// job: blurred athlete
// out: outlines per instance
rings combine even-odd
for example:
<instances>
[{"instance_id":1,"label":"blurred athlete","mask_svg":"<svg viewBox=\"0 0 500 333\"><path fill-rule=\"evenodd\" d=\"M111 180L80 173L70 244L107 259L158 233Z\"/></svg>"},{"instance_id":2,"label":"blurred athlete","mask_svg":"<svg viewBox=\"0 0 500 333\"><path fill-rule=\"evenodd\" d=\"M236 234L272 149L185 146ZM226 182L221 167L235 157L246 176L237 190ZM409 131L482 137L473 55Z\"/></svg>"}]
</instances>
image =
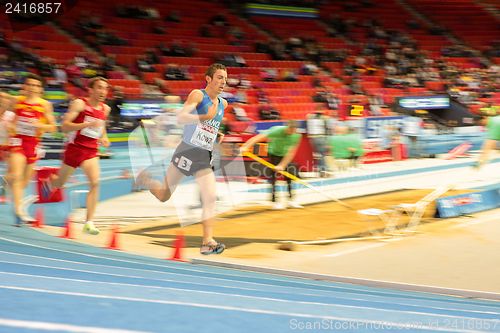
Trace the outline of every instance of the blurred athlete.
<instances>
[{"instance_id":1,"label":"blurred athlete","mask_svg":"<svg viewBox=\"0 0 500 333\"><path fill-rule=\"evenodd\" d=\"M108 94L109 85L107 79L100 77L96 77L89 80L88 85L89 94L87 98L75 99L70 105L68 110L63 119L62 128L63 132L69 132L68 142L65 149L62 165L57 176L47 179L49 189L48 194L51 195L55 189L63 187L69 178L75 171L79 167L84 171L89 183L89 190L86 203L87 210L85 223L83 228L84 232L95 235L99 233L99 229L94 226L93 219L98 200L100 170L98 152L99 144L108 148L110 144L107 136L105 123L110 111L110 107L104 103Z\"/></svg>"},{"instance_id":2,"label":"blurred athlete","mask_svg":"<svg viewBox=\"0 0 500 333\"><path fill-rule=\"evenodd\" d=\"M9 150L7 183L8 182L12 192L16 225L19 226L24 222L28 222L29 218L25 216L21 208L21 201L24 195L25 190L33 176L34 165L38 158L38 147L41 137L44 132L56 132L56 127L52 104L46 100L40 97L43 92L43 81L41 77L33 74L28 74L25 79L22 90L24 95L16 97L8 95L3 97L8 98L8 102L3 105L0 110L0 116L3 116L7 110L14 112L14 118L8 128L10 133L9 138Z\"/></svg>"},{"instance_id":3,"label":"blurred athlete","mask_svg":"<svg viewBox=\"0 0 500 333\"><path fill-rule=\"evenodd\" d=\"M206 88L201 90L195 89L190 93L183 107L177 115L178 123L185 125L181 143L177 147L162 182L153 179L146 169L140 173L137 179L137 184L148 189L158 200L165 202L169 199L182 179L186 176L194 176L201 192L202 208L203 238L200 253L205 255L223 253L225 245L213 239L213 226L215 213L216 193L216 182L212 164L212 153L215 143L220 139L219 130L224 114L224 110L229 103L218 95L222 93L227 81L227 71L224 65L215 63L209 66L205 74Z\"/></svg>"}]
</instances>

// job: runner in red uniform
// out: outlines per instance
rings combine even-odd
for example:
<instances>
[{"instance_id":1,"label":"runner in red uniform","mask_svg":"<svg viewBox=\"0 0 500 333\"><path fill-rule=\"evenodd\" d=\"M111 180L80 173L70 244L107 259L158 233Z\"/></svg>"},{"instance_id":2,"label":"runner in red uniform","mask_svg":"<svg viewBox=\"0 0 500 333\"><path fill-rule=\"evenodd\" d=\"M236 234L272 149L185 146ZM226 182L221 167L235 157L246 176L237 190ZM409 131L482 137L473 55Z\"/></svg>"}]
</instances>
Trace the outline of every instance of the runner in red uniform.
<instances>
[{"instance_id":1,"label":"runner in red uniform","mask_svg":"<svg viewBox=\"0 0 500 333\"><path fill-rule=\"evenodd\" d=\"M63 132L70 132L68 142L64 154L63 163L59 171L58 176L50 180L49 188L61 188L78 167L81 167L89 182L89 190L87 198L87 213L83 231L92 234L98 234L99 230L94 225L92 221L98 201L100 168L99 164L98 149L99 144L109 148L109 141L107 136L105 123L110 111L110 107L104 103L108 93L108 81L102 77L95 77L90 80L88 85L89 93L89 98L77 99L73 101L64 117L62 128Z\"/></svg>"},{"instance_id":2,"label":"runner in red uniform","mask_svg":"<svg viewBox=\"0 0 500 333\"><path fill-rule=\"evenodd\" d=\"M6 110L12 110L15 115L10 128L8 171L7 181L10 185L12 191L15 217L17 227L30 219L22 212L21 202L25 190L33 176L33 168L34 164L38 158L38 147L41 137L44 132L55 132L56 128L52 104L40 97L43 92L43 82L41 77L30 73L26 78L22 89L25 94L18 97L10 96L10 102L3 105L0 110L0 116L3 116Z\"/></svg>"}]
</instances>

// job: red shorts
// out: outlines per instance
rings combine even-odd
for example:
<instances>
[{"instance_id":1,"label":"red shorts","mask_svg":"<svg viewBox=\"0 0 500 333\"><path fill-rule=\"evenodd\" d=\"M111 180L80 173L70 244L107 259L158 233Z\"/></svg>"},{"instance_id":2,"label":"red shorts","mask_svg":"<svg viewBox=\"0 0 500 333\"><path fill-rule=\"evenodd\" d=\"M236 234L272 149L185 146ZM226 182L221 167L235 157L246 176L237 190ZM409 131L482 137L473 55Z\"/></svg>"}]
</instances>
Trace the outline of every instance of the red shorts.
<instances>
[{"instance_id":1,"label":"red shorts","mask_svg":"<svg viewBox=\"0 0 500 333\"><path fill-rule=\"evenodd\" d=\"M98 151L97 149L83 147L72 144L68 144L64 153L63 163L69 166L74 168L78 168L84 161L97 157Z\"/></svg>"},{"instance_id":2,"label":"red shorts","mask_svg":"<svg viewBox=\"0 0 500 333\"><path fill-rule=\"evenodd\" d=\"M18 153L23 154L26 158L27 164L31 164L35 163L38 159L38 146L39 140L29 140L13 137L15 138L10 138L9 143L9 149L11 153Z\"/></svg>"}]
</instances>

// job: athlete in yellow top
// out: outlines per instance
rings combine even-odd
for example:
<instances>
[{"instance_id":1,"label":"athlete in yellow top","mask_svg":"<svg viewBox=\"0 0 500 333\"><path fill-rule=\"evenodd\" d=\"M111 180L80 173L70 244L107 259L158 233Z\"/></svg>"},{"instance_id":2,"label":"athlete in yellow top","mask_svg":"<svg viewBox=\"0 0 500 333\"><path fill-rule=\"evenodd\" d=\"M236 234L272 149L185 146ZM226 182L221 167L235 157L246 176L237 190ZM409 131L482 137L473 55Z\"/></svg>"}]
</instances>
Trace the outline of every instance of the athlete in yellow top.
<instances>
[{"instance_id":1,"label":"athlete in yellow top","mask_svg":"<svg viewBox=\"0 0 500 333\"><path fill-rule=\"evenodd\" d=\"M26 78L22 90L24 95L16 97L10 95L10 102L4 104L0 110L0 117L7 110L13 111L15 115L13 121L9 126L10 137L9 142L10 155L8 161L8 170L7 181L10 185L12 192L16 225L20 226L23 221L26 222L28 219L23 213L21 209L21 200L24 195L24 191L28 185L33 176L33 166L37 159L38 145L44 132L56 132L56 127L52 104L48 101L40 97L43 92L43 81L41 77L30 73Z\"/></svg>"}]
</instances>

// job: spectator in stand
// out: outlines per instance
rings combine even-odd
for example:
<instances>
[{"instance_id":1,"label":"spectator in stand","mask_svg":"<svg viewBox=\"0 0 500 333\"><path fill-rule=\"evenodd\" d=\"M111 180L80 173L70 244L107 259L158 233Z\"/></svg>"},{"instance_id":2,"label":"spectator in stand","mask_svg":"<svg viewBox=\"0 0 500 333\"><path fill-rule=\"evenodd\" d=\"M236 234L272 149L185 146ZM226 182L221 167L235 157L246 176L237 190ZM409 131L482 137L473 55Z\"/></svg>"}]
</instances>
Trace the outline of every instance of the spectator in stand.
<instances>
[{"instance_id":1,"label":"spectator in stand","mask_svg":"<svg viewBox=\"0 0 500 333\"><path fill-rule=\"evenodd\" d=\"M257 99L259 104L265 103L269 103L269 99L266 92L260 87L257 87L257 91L256 93Z\"/></svg>"},{"instance_id":2,"label":"spectator in stand","mask_svg":"<svg viewBox=\"0 0 500 333\"><path fill-rule=\"evenodd\" d=\"M173 63L168 65L165 71L164 76L166 80L187 80L190 78L189 77L185 71L180 67L176 64Z\"/></svg>"},{"instance_id":3,"label":"spectator in stand","mask_svg":"<svg viewBox=\"0 0 500 333\"><path fill-rule=\"evenodd\" d=\"M215 26L223 27L228 25L228 23L226 17L222 14L216 14L211 18L210 23Z\"/></svg>"},{"instance_id":4,"label":"spectator in stand","mask_svg":"<svg viewBox=\"0 0 500 333\"><path fill-rule=\"evenodd\" d=\"M111 71L115 70L116 64L116 55L112 54L110 54L105 57L102 68L105 71Z\"/></svg>"},{"instance_id":5,"label":"spectator in stand","mask_svg":"<svg viewBox=\"0 0 500 333\"><path fill-rule=\"evenodd\" d=\"M229 28L227 34L229 35L230 45L242 45L243 41L244 43L245 35L244 33L239 27L233 26Z\"/></svg>"},{"instance_id":6,"label":"spectator in stand","mask_svg":"<svg viewBox=\"0 0 500 333\"><path fill-rule=\"evenodd\" d=\"M229 67L246 67L246 62L244 58L239 55L225 53L224 55L220 56L215 59L218 63L221 63Z\"/></svg>"},{"instance_id":7,"label":"spectator in stand","mask_svg":"<svg viewBox=\"0 0 500 333\"><path fill-rule=\"evenodd\" d=\"M266 69L262 69L260 73L261 80L264 81L273 82L277 80L277 78L278 74L276 69L274 68L268 68Z\"/></svg>"},{"instance_id":8,"label":"spectator in stand","mask_svg":"<svg viewBox=\"0 0 500 333\"><path fill-rule=\"evenodd\" d=\"M157 49L160 55L165 56L169 56L171 55L171 51L169 47L163 42L161 42L157 47Z\"/></svg>"},{"instance_id":9,"label":"spectator in stand","mask_svg":"<svg viewBox=\"0 0 500 333\"><path fill-rule=\"evenodd\" d=\"M297 82L298 80L297 75L293 69L283 69L281 72L281 79L282 81L293 82Z\"/></svg>"},{"instance_id":10,"label":"spectator in stand","mask_svg":"<svg viewBox=\"0 0 500 333\"><path fill-rule=\"evenodd\" d=\"M154 50L152 49L148 49L145 53L145 59L150 65L159 64L160 62L160 60L158 56Z\"/></svg>"},{"instance_id":11,"label":"spectator in stand","mask_svg":"<svg viewBox=\"0 0 500 333\"><path fill-rule=\"evenodd\" d=\"M199 29L199 36L207 38L210 38L214 36L214 34L212 31L212 27L208 24L203 24Z\"/></svg>"},{"instance_id":12,"label":"spectator in stand","mask_svg":"<svg viewBox=\"0 0 500 333\"><path fill-rule=\"evenodd\" d=\"M299 73L301 74L299 75L315 75L317 74L319 70L317 66L310 61L305 61L304 65L301 68Z\"/></svg>"},{"instance_id":13,"label":"spectator in stand","mask_svg":"<svg viewBox=\"0 0 500 333\"><path fill-rule=\"evenodd\" d=\"M171 56L182 57L186 56L186 51L178 40L174 40L170 46L170 54Z\"/></svg>"},{"instance_id":14,"label":"spectator in stand","mask_svg":"<svg viewBox=\"0 0 500 333\"><path fill-rule=\"evenodd\" d=\"M383 116L382 107L384 105L384 101L380 95L368 95L369 108L370 110L370 115L375 116Z\"/></svg>"},{"instance_id":15,"label":"spectator in stand","mask_svg":"<svg viewBox=\"0 0 500 333\"><path fill-rule=\"evenodd\" d=\"M258 45L257 50L257 52L262 51L263 51L270 54L273 60L283 60L287 59L287 56L284 43L278 40L272 40L269 44L269 45L266 44L262 45Z\"/></svg>"},{"instance_id":16,"label":"spectator in stand","mask_svg":"<svg viewBox=\"0 0 500 333\"><path fill-rule=\"evenodd\" d=\"M86 68L88 65L88 60L86 56L82 53L78 53L74 58L74 64L80 68L81 69Z\"/></svg>"},{"instance_id":17,"label":"spectator in stand","mask_svg":"<svg viewBox=\"0 0 500 333\"><path fill-rule=\"evenodd\" d=\"M322 86L318 87L315 94L312 98L315 103L325 103L329 110L336 110L339 108L340 102L339 98L333 93L327 90L327 88L326 88Z\"/></svg>"},{"instance_id":18,"label":"spectator in stand","mask_svg":"<svg viewBox=\"0 0 500 333\"><path fill-rule=\"evenodd\" d=\"M142 55L138 57L136 61L136 65L139 71L142 72L154 72L156 71L154 67L147 61L146 55Z\"/></svg>"},{"instance_id":19,"label":"spectator in stand","mask_svg":"<svg viewBox=\"0 0 500 333\"><path fill-rule=\"evenodd\" d=\"M181 18L179 12L176 10L172 10L167 16L165 19L166 19L166 21L177 23L181 22Z\"/></svg>"},{"instance_id":20,"label":"spectator in stand","mask_svg":"<svg viewBox=\"0 0 500 333\"><path fill-rule=\"evenodd\" d=\"M278 120L280 119L280 115L279 111L269 104L259 104L259 116L261 120Z\"/></svg>"},{"instance_id":21,"label":"spectator in stand","mask_svg":"<svg viewBox=\"0 0 500 333\"><path fill-rule=\"evenodd\" d=\"M153 26L152 28L152 32L155 34L164 35L166 33L166 29L164 25L158 20Z\"/></svg>"},{"instance_id":22,"label":"spectator in stand","mask_svg":"<svg viewBox=\"0 0 500 333\"><path fill-rule=\"evenodd\" d=\"M252 87L252 82L249 80L247 75L245 74L240 74L239 81L239 82L237 85L238 88L247 89L253 88Z\"/></svg>"}]
</instances>

